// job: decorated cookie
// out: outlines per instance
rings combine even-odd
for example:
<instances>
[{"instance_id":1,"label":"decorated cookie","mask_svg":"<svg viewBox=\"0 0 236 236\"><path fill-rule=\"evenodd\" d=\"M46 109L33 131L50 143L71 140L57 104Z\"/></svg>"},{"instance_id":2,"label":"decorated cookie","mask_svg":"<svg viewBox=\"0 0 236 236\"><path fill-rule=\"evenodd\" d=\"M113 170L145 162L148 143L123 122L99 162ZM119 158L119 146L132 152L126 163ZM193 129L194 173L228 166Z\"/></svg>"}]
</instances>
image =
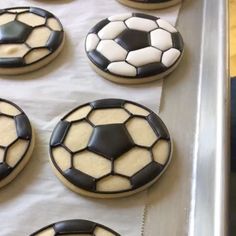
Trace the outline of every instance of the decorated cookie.
<instances>
[{"instance_id":1,"label":"decorated cookie","mask_svg":"<svg viewBox=\"0 0 236 236\"><path fill-rule=\"evenodd\" d=\"M12 181L17 175L24 167L27 163L30 158L33 149L34 143L31 125L29 120L26 115L19 107L12 103L6 100L0 99L0 188Z\"/></svg>"},{"instance_id":2,"label":"decorated cookie","mask_svg":"<svg viewBox=\"0 0 236 236\"><path fill-rule=\"evenodd\" d=\"M176 4L181 2L181 0L117 0L121 3L127 6L139 9L144 9L149 10L160 9L170 7L176 5Z\"/></svg>"},{"instance_id":3,"label":"decorated cookie","mask_svg":"<svg viewBox=\"0 0 236 236\"><path fill-rule=\"evenodd\" d=\"M66 220L68 221L57 222L59 223L52 224L43 228L32 234L29 236L50 236L69 235L74 236L78 235L83 236L120 236L119 234L112 230L107 227L100 224L85 220Z\"/></svg>"},{"instance_id":4,"label":"decorated cookie","mask_svg":"<svg viewBox=\"0 0 236 236\"><path fill-rule=\"evenodd\" d=\"M15 8L11 8L0 10L0 74L19 74L29 72L38 69L43 66L46 65L56 57L62 49L64 42L64 33L63 28L59 20L51 13L42 9L33 7L19 7Z\"/></svg>"},{"instance_id":5,"label":"decorated cookie","mask_svg":"<svg viewBox=\"0 0 236 236\"><path fill-rule=\"evenodd\" d=\"M54 170L59 179L68 187L75 192L92 197L107 198L111 198L127 196L145 189L156 181L164 171L170 161L172 147L169 133L166 127L159 117L150 110L140 105L133 102L117 99L106 99L92 102L78 107L65 116L57 125L53 132L50 143L50 160Z\"/></svg>"},{"instance_id":6,"label":"decorated cookie","mask_svg":"<svg viewBox=\"0 0 236 236\"><path fill-rule=\"evenodd\" d=\"M86 39L86 51L91 64L97 73L105 78L114 82L129 84L149 82L164 77L176 68L183 54L183 41L179 32L170 24L164 20L153 16L137 13L129 14L113 16L101 21L94 27L89 32Z\"/></svg>"}]
</instances>

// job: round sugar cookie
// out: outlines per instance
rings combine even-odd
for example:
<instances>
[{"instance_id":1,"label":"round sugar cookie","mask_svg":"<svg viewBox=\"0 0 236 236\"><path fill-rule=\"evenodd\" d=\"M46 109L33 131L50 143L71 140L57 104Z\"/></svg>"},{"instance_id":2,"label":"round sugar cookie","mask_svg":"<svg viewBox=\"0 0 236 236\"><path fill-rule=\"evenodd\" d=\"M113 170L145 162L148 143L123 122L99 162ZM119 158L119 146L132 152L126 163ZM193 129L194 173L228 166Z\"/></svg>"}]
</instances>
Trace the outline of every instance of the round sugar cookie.
<instances>
[{"instance_id":1,"label":"round sugar cookie","mask_svg":"<svg viewBox=\"0 0 236 236\"><path fill-rule=\"evenodd\" d=\"M36 70L46 65L51 61L59 54L63 47L65 36L61 23L54 15L47 11L39 8L31 7L18 7L16 8L11 8L0 10L0 74L9 75L16 75Z\"/></svg>"},{"instance_id":2,"label":"round sugar cookie","mask_svg":"<svg viewBox=\"0 0 236 236\"><path fill-rule=\"evenodd\" d=\"M102 198L114 198L128 196L140 191L148 187L156 181L164 171L170 161L171 157L172 146L169 133L166 127L159 117L152 111L140 105L133 102L119 99L105 99L96 101L77 107L60 120L53 132L50 142L50 161L57 176L67 187L76 192L86 196Z\"/></svg>"},{"instance_id":3,"label":"round sugar cookie","mask_svg":"<svg viewBox=\"0 0 236 236\"><path fill-rule=\"evenodd\" d=\"M52 224L43 228L32 234L29 236L50 236L69 235L74 236L78 235L83 236L120 236L120 234L119 234L105 226L100 224L85 220L66 220L68 221L64 221Z\"/></svg>"},{"instance_id":4,"label":"round sugar cookie","mask_svg":"<svg viewBox=\"0 0 236 236\"><path fill-rule=\"evenodd\" d=\"M134 8L148 10L161 9L173 6L181 2L181 0L117 0L121 3L127 6Z\"/></svg>"},{"instance_id":5,"label":"round sugar cookie","mask_svg":"<svg viewBox=\"0 0 236 236\"><path fill-rule=\"evenodd\" d=\"M14 104L6 100L0 98L0 187L4 186L13 180L21 170L22 170L29 160L33 150L34 144L34 139L31 125L29 120L24 111Z\"/></svg>"},{"instance_id":6,"label":"round sugar cookie","mask_svg":"<svg viewBox=\"0 0 236 236\"><path fill-rule=\"evenodd\" d=\"M86 38L85 46L87 54L92 66L98 74L107 79L117 83L128 84L136 84L150 82L161 78L167 75L174 70L180 61L182 56L184 47L182 38L180 34L171 24L164 20L154 16L138 13L129 13L127 14L112 16L100 22L90 30Z\"/></svg>"}]
</instances>

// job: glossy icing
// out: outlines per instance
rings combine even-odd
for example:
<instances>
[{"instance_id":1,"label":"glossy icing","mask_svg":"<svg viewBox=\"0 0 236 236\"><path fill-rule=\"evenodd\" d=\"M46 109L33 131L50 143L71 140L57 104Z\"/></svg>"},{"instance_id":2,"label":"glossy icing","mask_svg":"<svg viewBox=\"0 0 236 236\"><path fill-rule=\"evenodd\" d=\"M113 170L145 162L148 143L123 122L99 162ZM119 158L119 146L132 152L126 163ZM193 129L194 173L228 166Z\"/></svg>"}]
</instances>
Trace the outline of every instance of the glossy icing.
<instances>
[{"instance_id":1,"label":"glossy icing","mask_svg":"<svg viewBox=\"0 0 236 236\"><path fill-rule=\"evenodd\" d=\"M157 115L147 108L133 102L120 99L106 99L96 101L77 107L60 120L53 132L50 143L50 157L53 165L62 177L78 188L94 193L101 194L114 194L135 191L136 189L144 186L156 179L163 172L170 160L171 154L171 143L169 133L165 125Z\"/></svg>"},{"instance_id":2,"label":"glossy icing","mask_svg":"<svg viewBox=\"0 0 236 236\"><path fill-rule=\"evenodd\" d=\"M53 15L45 10L33 7L18 7L16 8L10 8L1 10L0 15L0 68L14 68L27 66L39 62L52 54L59 48L63 41L64 37L64 32L60 21Z\"/></svg>"},{"instance_id":3,"label":"glossy icing","mask_svg":"<svg viewBox=\"0 0 236 236\"><path fill-rule=\"evenodd\" d=\"M140 13L134 13L132 14L128 14L112 16L100 22L92 28L87 36L85 46L88 57L94 65L104 72L111 75L128 79L137 78L141 79L147 77L158 75L172 70L172 68L180 59L182 55L184 47L182 38L179 32L170 24L166 21L157 17Z\"/></svg>"}]
</instances>

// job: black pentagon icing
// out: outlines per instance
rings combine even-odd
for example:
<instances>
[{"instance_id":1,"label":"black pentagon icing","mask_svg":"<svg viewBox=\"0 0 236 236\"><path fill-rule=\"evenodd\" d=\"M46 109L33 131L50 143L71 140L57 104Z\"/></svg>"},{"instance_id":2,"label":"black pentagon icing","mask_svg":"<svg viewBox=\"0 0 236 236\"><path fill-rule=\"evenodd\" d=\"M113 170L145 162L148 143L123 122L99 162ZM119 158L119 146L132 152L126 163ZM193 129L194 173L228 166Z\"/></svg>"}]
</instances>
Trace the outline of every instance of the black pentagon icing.
<instances>
[{"instance_id":1,"label":"black pentagon icing","mask_svg":"<svg viewBox=\"0 0 236 236\"><path fill-rule=\"evenodd\" d=\"M104 108L122 108L125 103L125 101L121 99L102 99L100 100L95 101L89 104L91 105L91 106L96 109L101 108L99 109Z\"/></svg>"},{"instance_id":2,"label":"black pentagon icing","mask_svg":"<svg viewBox=\"0 0 236 236\"><path fill-rule=\"evenodd\" d=\"M66 179L74 185L80 188L90 191L95 192L96 190L96 186L95 179L92 177L76 169L72 168L66 170L63 174Z\"/></svg>"},{"instance_id":3,"label":"black pentagon icing","mask_svg":"<svg viewBox=\"0 0 236 236\"><path fill-rule=\"evenodd\" d=\"M89 35L91 33L95 33L96 34L104 27L109 23L111 22L107 19L105 19L101 21L92 28L89 32Z\"/></svg>"},{"instance_id":4,"label":"black pentagon icing","mask_svg":"<svg viewBox=\"0 0 236 236\"><path fill-rule=\"evenodd\" d=\"M57 50L61 44L63 40L64 34L64 32L60 31L55 31L53 32L52 32L47 42L46 46L51 52L52 50L52 52Z\"/></svg>"},{"instance_id":5,"label":"black pentagon icing","mask_svg":"<svg viewBox=\"0 0 236 236\"><path fill-rule=\"evenodd\" d=\"M155 179L161 173L163 169L163 166L155 162L151 162L151 163L137 173L131 178L131 182L133 189L136 189L141 187L149 183Z\"/></svg>"},{"instance_id":6,"label":"black pentagon icing","mask_svg":"<svg viewBox=\"0 0 236 236\"><path fill-rule=\"evenodd\" d=\"M171 33L173 45L173 47L181 51L182 52L184 48L184 44L183 39L180 33L178 32L174 32L176 33Z\"/></svg>"},{"instance_id":7,"label":"black pentagon icing","mask_svg":"<svg viewBox=\"0 0 236 236\"><path fill-rule=\"evenodd\" d=\"M23 58L13 57L15 58L1 58L0 56L0 67L5 68L10 68L21 67L25 65L25 62Z\"/></svg>"},{"instance_id":8,"label":"black pentagon icing","mask_svg":"<svg viewBox=\"0 0 236 236\"><path fill-rule=\"evenodd\" d=\"M150 45L149 36L148 32L137 30L125 29L115 40L117 43L128 51L131 51L147 47Z\"/></svg>"},{"instance_id":9,"label":"black pentagon icing","mask_svg":"<svg viewBox=\"0 0 236 236\"><path fill-rule=\"evenodd\" d=\"M53 132L51 137L50 144L51 147L55 147L61 144L62 143L63 143L65 137L70 127L70 123L66 121L60 121L57 125Z\"/></svg>"},{"instance_id":10,"label":"black pentagon icing","mask_svg":"<svg viewBox=\"0 0 236 236\"><path fill-rule=\"evenodd\" d=\"M0 181L1 181L5 178L11 173L12 169L10 166L5 163L0 163Z\"/></svg>"},{"instance_id":11,"label":"black pentagon icing","mask_svg":"<svg viewBox=\"0 0 236 236\"><path fill-rule=\"evenodd\" d=\"M123 154L131 149L134 145L132 139L128 133L124 124L111 124L109 125L104 125L96 126L94 129L88 145L88 149L93 152L103 156L111 160L113 160L119 157Z\"/></svg>"},{"instance_id":12,"label":"black pentagon icing","mask_svg":"<svg viewBox=\"0 0 236 236\"><path fill-rule=\"evenodd\" d=\"M45 18L53 17L53 15L49 12L45 10L38 8L34 7L30 7L30 12Z\"/></svg>"},{"instance_id":13,"label":"black pentagon icing","mask_svg":"<svg viewBox=\"0 0 236 236\"><path fill-rule=\"evenodd\" d=\"M13 21L6 24L0 26L0 43L24 43L27 39L33 28L23 23L17 21Z\"/></svg>"},{"instance_id":14,"label":"black pentagon icing","mask_svg":"<svg viewBox=\"0 0 236 236\"><path fill-rule=\"evenodd\" d=\"M158 137L161 138L169 140L170 138L169 133L165 125L161 119L154 113L151 113L147 118L148 121L150 125L151 126Z\"/></svg>"},{"instance_id":15,"label":"black pentagon icing","mask_svg":"<svg viewBox=\"0 0 236 236\"><path fill-rule=\"evenodd\" d=\"M64 221L56 223L53 227L56 233L56 235L69 234L92 234L96 226L96 223L90 221L84 220L67 220L69 221Z\"/></svg>"},{"instance_id":16,"label":"black pentagon icing","mask_svg":"<svg viewBox=\"0 0 236 236\"><path fill-rule=\"evenodd\" d=\"M157 75L166 71L168 69L160 62L158 63L154 63L145 65L137 68L137 73L138 77L145 77Z\"/></svg>"},{"instance_id":17,"label":"black pentagon icing","mask_svg":"<svg viewBox=\"0 0 236 236\"><path fill-rule=\"evenodd\" d=\"M32 136L32 132L31 125L29 120L25 114L22 114L15 116L16 127L17 135L19 138L27 140L30 140Z\"/></svg>"},{"instance_id":18,"label":"black pentagon icing","mask_svg":"<svg viewBox=\"0 0 236 236\"><path fill-rule=\"evenodd\" d=\"M106 70L108 66L110 63L110 61L100 53L98 51L94 50L90 52L88 52L88 56L93 63L101 69Z\"/></svg>"},{"instance_id":19,"label":"black pentagon icing","mask_svg":"<svg viewBox=\"0 0 236 236\"><path fill-rule=\"evenodd\" d=\"M133 13L133 17L140 17L145 19L149 19L155 21L159 19L159 18L154 16L141 13ZM142 2L146 2L148 1L144 1Z\"/></svg>"}]
</instances>

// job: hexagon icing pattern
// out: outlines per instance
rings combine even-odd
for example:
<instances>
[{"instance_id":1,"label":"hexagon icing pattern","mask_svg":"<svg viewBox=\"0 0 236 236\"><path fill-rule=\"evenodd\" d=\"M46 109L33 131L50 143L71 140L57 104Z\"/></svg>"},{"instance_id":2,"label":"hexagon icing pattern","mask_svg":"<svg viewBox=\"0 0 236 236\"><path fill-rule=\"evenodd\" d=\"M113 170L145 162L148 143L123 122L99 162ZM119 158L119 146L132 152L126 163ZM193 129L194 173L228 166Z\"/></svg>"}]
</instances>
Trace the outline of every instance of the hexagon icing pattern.
<instances>
[{"instance_id":1,"label":"hexagon icing pattern","mask_svg":"<svg viewBox=\"0 0 236 236\"><path fill-rule=\"evenodd\" d=\"M50 17L47 21L47 26L50 27L51 30L56 31L61 31L62 30L62 26L61 25L58 21L57 19L51 17L51 19Z\"/></svg>"},{"instance_id":2,"label":"hexagon icing pattern","mask_svg":"<svg viewBox=\"0 0 236 236\"><path fill-rule=\"evenodd\" d=\"M14 21L15 17L15 15L13 14L5 13L1 15L0 16L0 25L6 24L12 21Z\"/></svg>"},{"instance_id":3,"label":"hexagon icing pattern","mask_svg":"<svg viewBox=\"0 0 236 236\"><path fill-rule=\"evenodd\" d=\"M147 116L151 113L150 112L143 108L139 106L135 105L131 103L126 103L124 107L131 113L134 115Z\"/></svg>"},{"instance_id":4,"label":"hexagon icing pattern","mask_svg":"<svg viewBox=\"0 0 236 236\"><path fill-rule=\"evenodd\" d=\"M174 26L173 26L168 22L164 20L160 19L158 19L157 22L158 26L161 27L161 28L166 30L170 32L171 33L173 33L177 32L177 31Z\"/></svg>"},{"instance_id":5,"label":"hexagon icing pattern","mask_svg":"<svg viewBox=\"0 0 236 236\"><path fill-rule=\"evenodd\" d=\"M127 60L130 64L135 66L137 67L152 63L159 62L160 62L161 57L162 53L161 51L152 47L147 47L145 48L129 52L128 57L127 55Z\"/></svg>"},{"instance_id":6,"label":"hexagon icing pattern","mask_svg":"<svg viewBox=\"0 0 236 236\"><path fill-rule=\"evenodd\" d=\"M171 66L177 61L181 54L180 51L174 48L172 48L163 53L162 62L166 67L170 67Z\"/></svg>"},{"instance_id":7,"label":"hexagon icing pattern","mask_svg":"<svg viewBox=\"0 0 236 236\"><path fill-rule=\"evenodd\" d=\"M100 41L97 47L97 51L101 53L102 55L108 59L108 60L113 61L125 60L127 53L127 51L122 47L114 41L112 40L102 40L104 41Z\"/></svg>"},{"instance_id":8,"label":"hexagon icing pattern","mask_svg":"<svg viewBox=\"0 0 236 236\"><path fill-rule=\"evenodd\" d=\"M84 173L95 178L99 178L111 172L111 162L103 157L92 152L86 151L85 151L74 155L73 159L74 167L74 168L79 170Z\"/></svg>"},{"instance_id":9,"label":"hexagon icing pattern","mask_svg":"<svg viewBox=\"0 0 236 236\"><path fill-rule=\"evenodd\" d=\"M124 61L120 62L116 62L110 63L108 67L107 68L110 72L118 75L124 76L135 77L137 74L137 69L133 66Z\"/></svg>"},{"instance_id":10,"label":"hexagon icing pattern","mask_svg":"<svg viewBox=\"0 0 236 236\"><path fill-rule=\"evenodd\" d=\"M84 121L77 123L73 123L70 128L65 139L64 144L73 152L74 152L78 151L87 147L88 143L89 140L92 133L93 129L91 125Z\"/></svg>"},{"instance_id":11,"label":"hexagon icing pattern","mask_svg":"<svg viewBox=\"0 0 236 236\"><path fill-rule=\"evenodd\" d=\"M149 32L157 28L157 24L152 20L142 18L138 17L132 17L125 21L126 25L131 29L138 30L142 31Z\"/></svg>"},{"instance_id":12,"label":"hexagon icing pattern","mask_svg":"<svg viewBox=\"0 0 236 236\"><path fill-rule=\"evenodd\" d=\"M153 151L154 160L158 163L164 165L168 162L169 157L170 153L170 145L168 141L164 140L159 140L154 146L152 151Z\"/></svg>"},{"instance_id":13,"label":"hexagon icing pattern","mask_svg":"<svg viewBox=\"0 0 236 236\"><path fill-rule=\"evenodd\" d=\"M97 191L105 192L109 192L124 191L132 188L131 184L129 180L123 177L119 176L113 176L111 175L102 179L97 182Z\"/></svg>"},{"instance_id":14,"label":"hexagon icing pattern","mask_svg":"<svg viewBox=\"0 0 236 236\"><path fill-rule=\"evenodd\" d=\"M29 50L29 48L24 44L6 44L8 45L3 44L1 45L0 43L0 53L1 57L5 58L16 57L23 57Z\"/></svg>"},{"instance_id":15,"label":"hexagon icing pattern","mask_svg":"<svg viewBox=\"0 0 236 236\"><path fill-rule=\"evenodd\" d=\"M97 46L100 40L97 35L98 34L92 34L94 33L90 34L87 36L86 43L86 50L89 52L96 49Z\"/></svg>"},{"instance_id":16,"label":"hexagon icing pattern","mask_svg":"<svg viewBox=\"0 0 236 236\"><path fill-rule=\"evenodd\" d=\"M131 13L125 13L127 14L122 14L111 16L107 19L110 21L123 21L133 16L132 15Z\"/></svg>"},{"instance_id":17,"label":"hexagon icing pattern","mask_svg":"<svg viewBox=\"0 0 236 236\"><path fill-rule=\"evenodd\" d=\"M15 141L17 137L16 128L15 122L13 118L11 118L0 116L0 145L2 146L6 146L10 145L13 141ZM3 135L4 134L6 135Z\"/></svg>"},{"instance_id":18,"label":"hexagon icing pattern","mask_svg":"<svg viewBox=\"0 0 236 236\"><path fill-rule=\"evenodd\" d=\"M6 158L6 162L10 167L14 167L22 158L27 150L29 142L24 140L20 140L20 138L17 142L10 146L8 150L7 149Z\"/></svg>"},{"instance_id":19,"label":"hexagon icing pattern","mask_svg":"<svg viewBox=\"0 0 236 236\"><path fill-rule=\"evenodd\" d=\"M60 170L64 172L65 171L71 167L71 154L66 150L62 147L57 147L52 150L53 158L54 162L55 161L57 165L60 169Z\"/></svg>"},{"instance_id":20,"label":"hexagon icing pattern","mask_svg":"<svg viewBox=\"0 0 236 236\"><path fill-rule=\"evenodd\" d=\"M89 116L89 120L95 125L115 124L123 123L129 118L129 114L123 109L119 108L112 108L110 109L100 109L92 111L92 112Z\"/></svg>"},{"instance_id":21,"label":"hexagon icing pattern","mask_svg":"<svg viewBox=\"0 0 236 236\"><path fill-rule=\"evenodd\" d=\"M0 113L7 114L5 115L15 116L21 114L21 111L19 110L14 106L13 105L6 102L0 102Z\"/></svg>"},{"instance_id":22,"label":"hexagon icing pattern","mask_svg":"<svg viewBox=\"0 0 236 236\"><path fill-rule=\"evenodd\" d=\"M166 31L162 29L157 29L151 32L151 45L163 51L164 51L172 47L173 46L172 41L172 39L171 34Z\"/></svg>"},{"instance_id":23,"label":"hexagon icing pattern","mask_svg":"<svg viewBox=\"0 0 236 236\"><path fill-rule=\"evenodd\" d=\"M118 158L115 162L114 166L115 170L115 173L118 173L127 176L131 177L132 176L136 173L142 169L151 162L151 153L147 150L136 147L132 149Z\"/></svg>"},{"instance_id":24,"label":"hexagon icing pattern","mask_svg":"<svg viewBox=\"0 0 236 236\"><path fill-rule=\"evenodd\" d=\"M120 22L112 22L108 24L104 27L98 32L98 35L100 39L112 39L116 38L119 34L125 30L126 28L125 24L123 22L119 21Z\"/></svg>"},{"instance_id":25,"label":"hexagon icing pattern","mask_svg":"<svg viewBox=\"0 0 236 236\"><path fill-rule=\"evenodd\" d=\"M17 20L28 25L33 27L41 25L45 23L45 18L37 15L33 13L28 12L26 13L20 14L17 18Z\"/></svg>"},{"instance_id":26,"label":"hexagon icing pattern","mask_svg":"<svg viewBox=\"0 0 236 236\"><path fill-rule=\"evenodd\" d=\"M69 116L67 116L65 120L70 122L73 121L74 121L86 118L89 113L92 109L92 107L88 105L88 106L81 107L72 112Z\"/></svg>"},{"instance_id":27,"label":"hexagon icing pattern","mask_svg":"<svg viewBox=\"0 0 236 236\"><path fill-rule=\"evenodd\" d=\"M127 122L126 126L130 135L132 138L135 144L137 144L143 146L150 147L157 139L157 137L153 130L149 124L145 119L141 118L133 118Z\"/></svg>"},{"instance_id":28,"label":"hexagon icing pattern","mask_svg":"<svg viewBox=\"0 0 236 236\"><path fill-rule=\"evenodd\" d=\"M30 47L45 47L51 34L51 31L46 27L38 27L40 28L35 28L30 35L26 42ZM37 40L37 41L35 40L36 38Z\"/></svg>"},{"instance_id":29,"label":"hexagon icing pattern","mask_svg":"<svg viewBox=\"0 0 236 236\"><path fill-rule=\"evenodd\" d=\"M24 59L26 63L26 64L30 64L40 60L50 54L50 51L49 50L45 48L40 48L42 49L35 49L31 50L28 54L27 52L27 55L25 55Z\"/></svg>"}]
</instances>

